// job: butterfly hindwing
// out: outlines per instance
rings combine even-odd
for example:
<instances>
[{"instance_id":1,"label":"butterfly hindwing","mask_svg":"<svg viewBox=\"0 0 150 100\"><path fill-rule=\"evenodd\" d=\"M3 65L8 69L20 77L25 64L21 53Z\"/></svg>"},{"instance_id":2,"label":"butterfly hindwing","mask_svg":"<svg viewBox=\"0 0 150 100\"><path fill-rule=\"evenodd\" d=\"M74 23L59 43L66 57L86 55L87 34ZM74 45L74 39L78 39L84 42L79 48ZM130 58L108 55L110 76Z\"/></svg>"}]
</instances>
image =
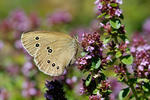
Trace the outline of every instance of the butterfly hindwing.
<instances>
[{"instance_id":1,"label":"butterfly hindwing","mask_svg":"<svg viewBox=\"0 0 150 100\"><path fill-rule=\"evenodd\" d=\"M35 59L34 59L39 69L40 70L45 73L52 76L57 76L61 75L64 71L64 68L68 66L69 63L73 58L76 52L76 49L74 45L72 45L70 40L66 41L68 40L61 40L54 42L49 45L43 47L38 50L36 54Z\"/></svg>"}]
</instances>

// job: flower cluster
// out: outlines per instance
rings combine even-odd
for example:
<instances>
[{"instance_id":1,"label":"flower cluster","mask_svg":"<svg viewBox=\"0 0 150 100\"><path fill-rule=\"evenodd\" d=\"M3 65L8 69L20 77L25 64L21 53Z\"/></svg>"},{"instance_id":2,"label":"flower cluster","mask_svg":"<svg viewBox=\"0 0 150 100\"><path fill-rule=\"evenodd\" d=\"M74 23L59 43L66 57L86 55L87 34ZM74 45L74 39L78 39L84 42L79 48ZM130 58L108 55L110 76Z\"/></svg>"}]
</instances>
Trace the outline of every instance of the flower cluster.
<instances>
[{"instance_id":1,"label":"flower cluster","mask_svg":"<svg viewBox=\"0 0 150 100\"><path fill-rule=\"evenodd\" d=\"M40 19L35 13L31 13L28 17L23 10L18 10L20 9L16 10L10 13L8 17L2 21L2 23L0 25L0 29L4 32L6 33L12 31L14 32L14 36L17 38L20 38L20 33L28 31L32 29L38 28L40 25Z\"/></svg>"},{"instance_id":2,"label":"flower cluster","mask_svg":"<svg viewBox=\"0 0 150 100\"><path fill-rule=\"evenodd\" d=\"M47 81L45 84L45 85L47 89L45 95L44 93L46 100L67 100L64 95L63 87L61 83L59 81L55 80L56 81Z\"/></svg>"},{"instance_id":3,"label":"flower cluster","mask_svg":"<svg viewBox=\"0 0 150 100\"><path fill-rule=\"evenodd\" d=\"M35 89L35 85L36 87L35 82L33 82L25 81L23 84L22 89L23 87L22 94L25 98L26 97L36 96L39 95L40 91L36 88Z\"/></svg>"},{"instance_id":4,"label":"flower cluster","mask_svg":"<svg viewBox=\"0 0 150 100\"><path fill-rule=\"evenodd\" d=\"M150 79L150 45L147 44L141 36L135 36L134 35L132 45L131 47L131 51L134 57L135 57L134 61L133 66L132 66L135 73L135 76L143 78L147 78Z\"/></svg>"},{"instance_id":5,"label":"flower cluster","mask_svg":"<svg viewBox=\"0 0 150 100\"><path fill-rule=\"evenodd\" d=\"M117 17L121 16L122 12L123 11L119 9L119 4L122 4L122 0L96 0L95 3L97 8L100 13L106 15L104 14L110 15L107 17L113 18L111 17L117 16L119 16Z\"/></svg>"},{"instance_id":6,"label":"flower cluster","mask_svg":"<svg viewBox=\"0 0 150 100\"><path fill-rule=\"evenodd\" d=\"M83 34L82 43L81 42L83 49L82 57L83 55L83 57L78 59L76 63L77 64L79 69L81 70L85 69L89 70L91 68L92 62L93 60L98 61L100 59L101 59L102 59L103 45L101 41L100 42L100 37L99 33L96 32L92 34ZM102 64L105 62L103 60L101 66L102 68ZM101 65L97 66L99 68L100 66ZM100 58L99 59L98 59L96 58Z\"/></svg>"},{"instance_id":7,"label":"flower cluster","mask_svg":"<svg viewBox=\"0 0 150 100\"><path fill-rule=\"evenodd\" d=\"M72 18L71 14L66 11L58 11L48 16L47 21L49 25L61 24L65 23L69 23L72 19Z\"/></svg>"}]
</instances>

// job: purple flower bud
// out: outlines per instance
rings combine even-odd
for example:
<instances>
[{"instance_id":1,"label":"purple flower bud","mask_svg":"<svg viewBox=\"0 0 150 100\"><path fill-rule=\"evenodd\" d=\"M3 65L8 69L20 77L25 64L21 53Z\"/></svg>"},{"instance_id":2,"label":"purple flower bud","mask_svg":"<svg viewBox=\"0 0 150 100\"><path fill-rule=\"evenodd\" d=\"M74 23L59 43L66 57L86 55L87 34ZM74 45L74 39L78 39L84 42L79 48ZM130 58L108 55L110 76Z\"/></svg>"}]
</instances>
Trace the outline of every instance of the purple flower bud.
<instances>
[{"instance_id":1,"label":"purple flower bud","mask_svg":"<svg viewBox=\"0 0 150 100\"><path fill-rule=\"evenodd\" d=\"M148 62L143 59L141 63L141 67L142 65L145 66L150 63Z\"/></svg>"},{"instance_id":2,"label":"purple flower bud","mask_svg":"<svg viewBox=\"0 0 150 100\"><path fill-rule=\"evenodd\" d=\"M80 89L80 93L82 96L85 92L84 88L82 86Z\"/></svg>"},{"instance_id":3,"label":"purple flower bud","mask_svg":"<svg viewBox=\"0 0 150 100\"><path fill-rule=\"evenodd\" d=\"M82 58L81 62L78 63L82 65L83 65L87 64L86 60L83 60Z\"/></svg>"}]
</instances>

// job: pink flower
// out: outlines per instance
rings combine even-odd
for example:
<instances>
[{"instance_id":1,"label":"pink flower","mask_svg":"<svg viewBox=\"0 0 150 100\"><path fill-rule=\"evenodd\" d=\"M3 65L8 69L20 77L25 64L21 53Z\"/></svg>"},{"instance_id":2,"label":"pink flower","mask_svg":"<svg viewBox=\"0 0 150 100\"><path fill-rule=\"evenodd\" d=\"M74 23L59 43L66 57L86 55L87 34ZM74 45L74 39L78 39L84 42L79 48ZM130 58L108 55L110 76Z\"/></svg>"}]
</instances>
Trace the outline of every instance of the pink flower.
<instances>
[{"instance_id":1,"label":"pink flower","mask_svg":"<svg viewBox=\"0 0 150 100\"><path fill-rule=\"evenodd\" d=\"M86 50L89 52L92 52L94 49L94 47L90 46L88 46Z\"/></svg>"},{"instance_id":2,"label":"pink flower","mask_svg":"<svg viewBox=\"0 0 150 100\"><path fill-rule=\"evenodd\" d=\"M123 4L123 1L121 0L116 0L116 3L121 4Z\"/></svg>"},{"instance_id":3,"label":"pink flower","mask_svg":"<svg viewBox=\"0 0 150 100\"><path fill-rule=\"evenodd\" d=\"M120 16L122 13L123 12L119 9L118 8L115 12L115 15Z\"/></svg>"}]
</instances>

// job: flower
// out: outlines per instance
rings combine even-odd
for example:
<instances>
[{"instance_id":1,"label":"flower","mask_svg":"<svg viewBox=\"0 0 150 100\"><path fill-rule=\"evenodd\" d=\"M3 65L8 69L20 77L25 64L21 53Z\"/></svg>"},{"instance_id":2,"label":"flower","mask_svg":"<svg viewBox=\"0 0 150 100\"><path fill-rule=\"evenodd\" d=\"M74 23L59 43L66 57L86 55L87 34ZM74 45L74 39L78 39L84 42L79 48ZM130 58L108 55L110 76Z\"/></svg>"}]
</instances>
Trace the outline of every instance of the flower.
<instances>
[{"instance_id":1,"label":"flower","mask_svg":"<svg viewBox=\"0 0 150 100\"><path fill-rule=\"evenodd\" d=\"M45 85L47 89L44 95L46 99L47 100L68 100L65 98L65 94L63 90L63 86L62 86L61 82L60 82L56 80L52 81L46 81Z\"/></svg>"},{"instance_id":2,"label":"flower","mask_svg":"<svg viewBox=\"0 0 150 100\"><path fill-rule=\"evenodd\" d=\"M115 12L115 16L116 15L119 17L122 13L123 12L119 9L118 8Z\"/></svg>"},{"instance_id":3,"label":"flower","mask_svg":"<svg viewBox=\"0 0 150 100\"><path fill-rule=\"evenodd\" d=\"M146 32L150 33L150 18L149 18L144 22L143 27L144 32Z\"/></svg>"},{"instance_id":4,"label":"flower","mask_svg":"<svg viewBox=\"0 0 150 100\"><path fill-rule=\"evenodd\" d=\"M150 60L150 45L145 41L144 40L141 36L137 35L135 36L133 36L132 46L131 47L131 52L134 58L135 58L134 60L134 64L133 62L132 67L134 71L135 76L137 77L144 78L148 77L149 74L148 74L150 71L149 72Z\"/></svg>"},{"instance_id":5,"label":"flower","mask_svg":"<svg viewBox=\"0 0 150 100\"><path fill-rule=\"evenodd\" d=\"M69 12L65 11L58 11L48 16L47 20L48 24L52 25L63 24L71 22L72 18L71 14Z\"/></svg>"},{"instance_id":6,"label":"flower","mask_svg":"<svg viewBox=\"0 0 150 100\"><path fill-rule=\"evenodd\" d=\"M105 100L101 98L102 97L98 95L91 95L93 96L89 96L89 100Z\"/></svg>"},{"instance_id":7,"label":"flower","mask_svg":"<svg viewBox=\"0 0 150 100\"><path fill-rule=\"evenodd\" d=\"M0 40L0 51L4 46L4 44L2 40Z\"/></svg>"},{"instance_id":8,"label":"flower","mask_svg":"<svg viewBox=\"0 0 150 100\"><path fill-rule=\"evenodd\" d=\"M9 20L11 24L13 29L19 32L29 31L31 27L31 25L30 21L26 15L22 10L17 10L13 11L10 15L8 19Z\"/></svg>"},{"instance_id":9,"label":"flower","mask_svg":"<svg viewBox=\"0 0 150 100\"><path fill-rule=\"evenodd\" d=\"M24 97L37 96L39 93L38 89L35 88L36 85L35 82L31 81L25 81L23 84L22 89L23 87L22 94Z\"/></svg>"},{"instance_id":10,"label":"flower","mask_svg":"<svg viewBox=\"0 0 150 100\"><path fill-rule=\"evenodd\" d=\"M121 4L123 4L123 1L121 0L116 0L116 3Z\"/></svg>"},{"instance_id":11,"label":"flower","mask_svg":"<svg viewBox=\"0 0 150 100\"><path fill-rule=\"evenodd\" d=\"M9 98L9 94L7 90L3 88L0 88L0 100L8 100Z\"/></svg>"}]
</instances>

